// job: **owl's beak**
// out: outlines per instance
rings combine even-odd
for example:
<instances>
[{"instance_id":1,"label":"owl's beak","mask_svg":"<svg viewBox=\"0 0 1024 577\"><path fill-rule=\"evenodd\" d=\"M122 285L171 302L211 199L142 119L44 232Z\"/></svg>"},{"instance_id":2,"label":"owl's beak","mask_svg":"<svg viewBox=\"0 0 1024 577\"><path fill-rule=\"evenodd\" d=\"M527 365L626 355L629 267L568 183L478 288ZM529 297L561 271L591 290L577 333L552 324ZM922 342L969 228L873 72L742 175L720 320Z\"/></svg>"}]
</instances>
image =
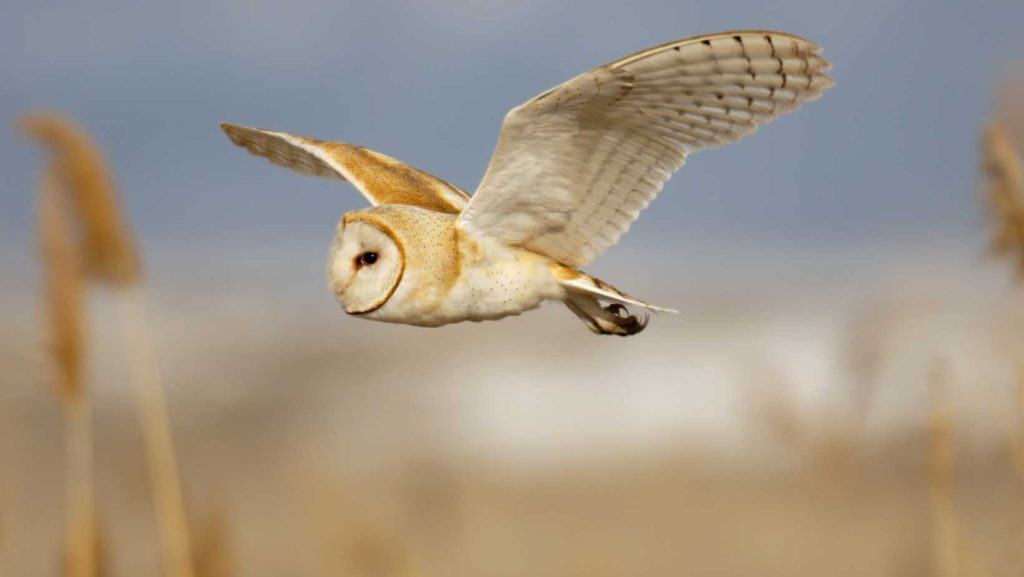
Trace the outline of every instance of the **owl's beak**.
<instances>
[{"instance_id":1,"label":"owl's beak","mask_svg":"<svg viewBox=\"0 0 1024 577\"><path fill-rule=\"evenodd\" d=\"M332 279L330 280L329 287L336 300L344 306L344 294L347 287L347 283L342 283Z\"/></svg>"},{"instance_id":2,"label":"owl's beak","mask_svg":"<svg viewBox=\"0 0 1024 577\"><path fill-rule=\"evenodd\" d=\"M344 296L348 287L348 283L331 282L331 290L335 298L342 307L346 314L351 315L359 315L369 311L364 311L356 310L346 304Z\"/></svg>"}]
</instances>

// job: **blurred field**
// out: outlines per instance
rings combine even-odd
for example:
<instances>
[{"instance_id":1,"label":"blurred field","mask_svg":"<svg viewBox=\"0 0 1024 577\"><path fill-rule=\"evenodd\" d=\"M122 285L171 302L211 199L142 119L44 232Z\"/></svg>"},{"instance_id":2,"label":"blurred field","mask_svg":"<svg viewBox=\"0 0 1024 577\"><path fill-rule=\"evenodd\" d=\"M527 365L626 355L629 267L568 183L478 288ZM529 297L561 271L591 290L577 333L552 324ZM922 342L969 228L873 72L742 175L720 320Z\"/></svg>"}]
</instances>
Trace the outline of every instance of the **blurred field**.
<instances>
[{"instance_id":1,"label":"blurred field","mask_svg":"<svg viewBox=\"0 0 1024 577\"><path fill-rule=\"evenodd\" d=\"M933 408L930 372L945 362L954 406L954 498L964 574L1017 575L1024 532L1024 492L1010 460L1010 432L1021 423L1013 398L1021 311L1010 277L992 265L974 262L968 283L955 258L934 257L925 272L845 271L821 263L813 292L793 265L773 289L763 282L757 295L744 294L740 277L718 290L691 281L687 293L661 300L681 307L680 317L658 317L646 339L594 339L554 307L506 323L456 326L429 332L322 314L330 303L278 301L290 288L267 286L240 267L223 291L180 284L155 296L161 363L165 370L197 541L213 541L238 575L671 575L934 574L928 428ZM14 306L0 334L0 486L4 575L52 574L57 571L61 529L60 411L39 372L37 324L28 298ZM112 313L110 300L99 294L92 302L98 503L112 575L157 574L155 534L138 430L115 329L102 321ZM844 274L880 279L852 289ZM173 270L174 255L156 255Z\"/></svg>"}]
</instances>

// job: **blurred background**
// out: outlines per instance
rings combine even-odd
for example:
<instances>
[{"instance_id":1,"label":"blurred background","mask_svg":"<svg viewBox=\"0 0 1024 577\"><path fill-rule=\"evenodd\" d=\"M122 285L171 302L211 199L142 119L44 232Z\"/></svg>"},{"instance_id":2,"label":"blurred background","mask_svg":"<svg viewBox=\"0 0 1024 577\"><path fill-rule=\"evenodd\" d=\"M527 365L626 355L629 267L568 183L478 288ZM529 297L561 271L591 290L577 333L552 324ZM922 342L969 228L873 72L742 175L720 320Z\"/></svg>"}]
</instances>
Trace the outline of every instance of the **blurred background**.
<instances>
[{"instance_id":1,"label":"blurred background","mask_svg":"<svg viewBox=\"0 0 1024 577\"><path fill-rule=\"evenodd\" d=\"M466 2L62 2L6 0L0 8L0 119L10 127L23 112L60 110L82 123L105 153L142 252L155 355L162 370L199 575L534 575L1021 575L1024 571L1024 300L1016 262L991 258L990 240L1000 223L988 218L979 142L986 123L1004 125L1020 151L1024 113L1024 3L1014 0L962 3L913 0L730 2ZM648 46L691 35L741 28L778 29L821 43L837 84L820 100L729 147L692 156L620 243L587 270L631 293L682 312L655 317L646 332L631 339L595 338L560 306L493 323L426 329L366 322L344 315L325 287L325 257L338 218L364 201L348 184L297 176L234 148L217 127L227 121L366 145L473 191L488 163L505 111L576 74ZM0 145L0 576L60 574L65 498L61 405L48 378L33 214L43 155L9 129ZM106 575L156 575L162 572L139 423L111 291L89 292L87 382L94 409L96 503Z\"/></svg>"}]
</instances>

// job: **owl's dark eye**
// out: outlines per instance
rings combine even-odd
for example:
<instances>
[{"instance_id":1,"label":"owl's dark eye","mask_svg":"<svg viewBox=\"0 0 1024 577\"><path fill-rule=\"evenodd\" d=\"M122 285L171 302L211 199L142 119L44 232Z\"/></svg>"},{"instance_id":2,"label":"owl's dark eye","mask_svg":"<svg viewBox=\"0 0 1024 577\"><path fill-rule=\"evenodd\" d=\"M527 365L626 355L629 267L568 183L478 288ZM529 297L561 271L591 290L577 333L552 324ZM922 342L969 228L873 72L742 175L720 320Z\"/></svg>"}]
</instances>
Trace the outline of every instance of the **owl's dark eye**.
<instances>
[{"instance_id":1,"label":"owl's dark eye","mask_svg":"<svg viewBox=\"0 0 1024 577\"><path fill-rule=\"evenodd\" d=\"M378 256L377 252L372 252L368 251L360 255L357 262L361 265L372 265L377 262Z\"/></svg>"}]
</instances>

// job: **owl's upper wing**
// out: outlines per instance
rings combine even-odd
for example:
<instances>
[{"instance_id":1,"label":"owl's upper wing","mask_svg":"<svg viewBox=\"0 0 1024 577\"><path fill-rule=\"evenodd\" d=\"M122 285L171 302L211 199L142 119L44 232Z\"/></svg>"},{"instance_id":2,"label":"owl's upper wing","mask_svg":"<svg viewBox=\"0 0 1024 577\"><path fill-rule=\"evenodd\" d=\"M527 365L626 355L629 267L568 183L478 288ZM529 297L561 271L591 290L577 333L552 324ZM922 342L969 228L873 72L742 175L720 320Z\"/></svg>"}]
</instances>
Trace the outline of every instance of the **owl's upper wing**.
<instances>
[{"instance_id":1,"label":"owl's upper wing","mask_svg":"<svg viewBox=\"0 0 1024 577\"><path fill-rule=\"evenodd\" d=\"M470 196L458 188L440 179L378 152L342 142L324 142L297 135L223 123L221 127L234 144L247 148L251 154L265 157L275 164L292 169L302 174L348 180L374 205L385 204L406 204L442 212L457 214L466 206Z\"/></svg>"},{"instance_id":2,"label":"owl's upper wing","mask_svg":"<svg viewBox=\"0 0 1024 577\"><path fill-rule=\"evenodd\" d=\"M817 54L821 47L804 39L778 32L742 31L690 38L648 49L585 73L511 110L505 118L494 155L478 189L460 217L459 225L471 232L488 235L548 256L567 265L582 266L613 245L681 165L688 153L734 141L780 115L795 110L801 103L815 99L833 82L824 73L831 65Z\"/></svg>"}]
</instances>

